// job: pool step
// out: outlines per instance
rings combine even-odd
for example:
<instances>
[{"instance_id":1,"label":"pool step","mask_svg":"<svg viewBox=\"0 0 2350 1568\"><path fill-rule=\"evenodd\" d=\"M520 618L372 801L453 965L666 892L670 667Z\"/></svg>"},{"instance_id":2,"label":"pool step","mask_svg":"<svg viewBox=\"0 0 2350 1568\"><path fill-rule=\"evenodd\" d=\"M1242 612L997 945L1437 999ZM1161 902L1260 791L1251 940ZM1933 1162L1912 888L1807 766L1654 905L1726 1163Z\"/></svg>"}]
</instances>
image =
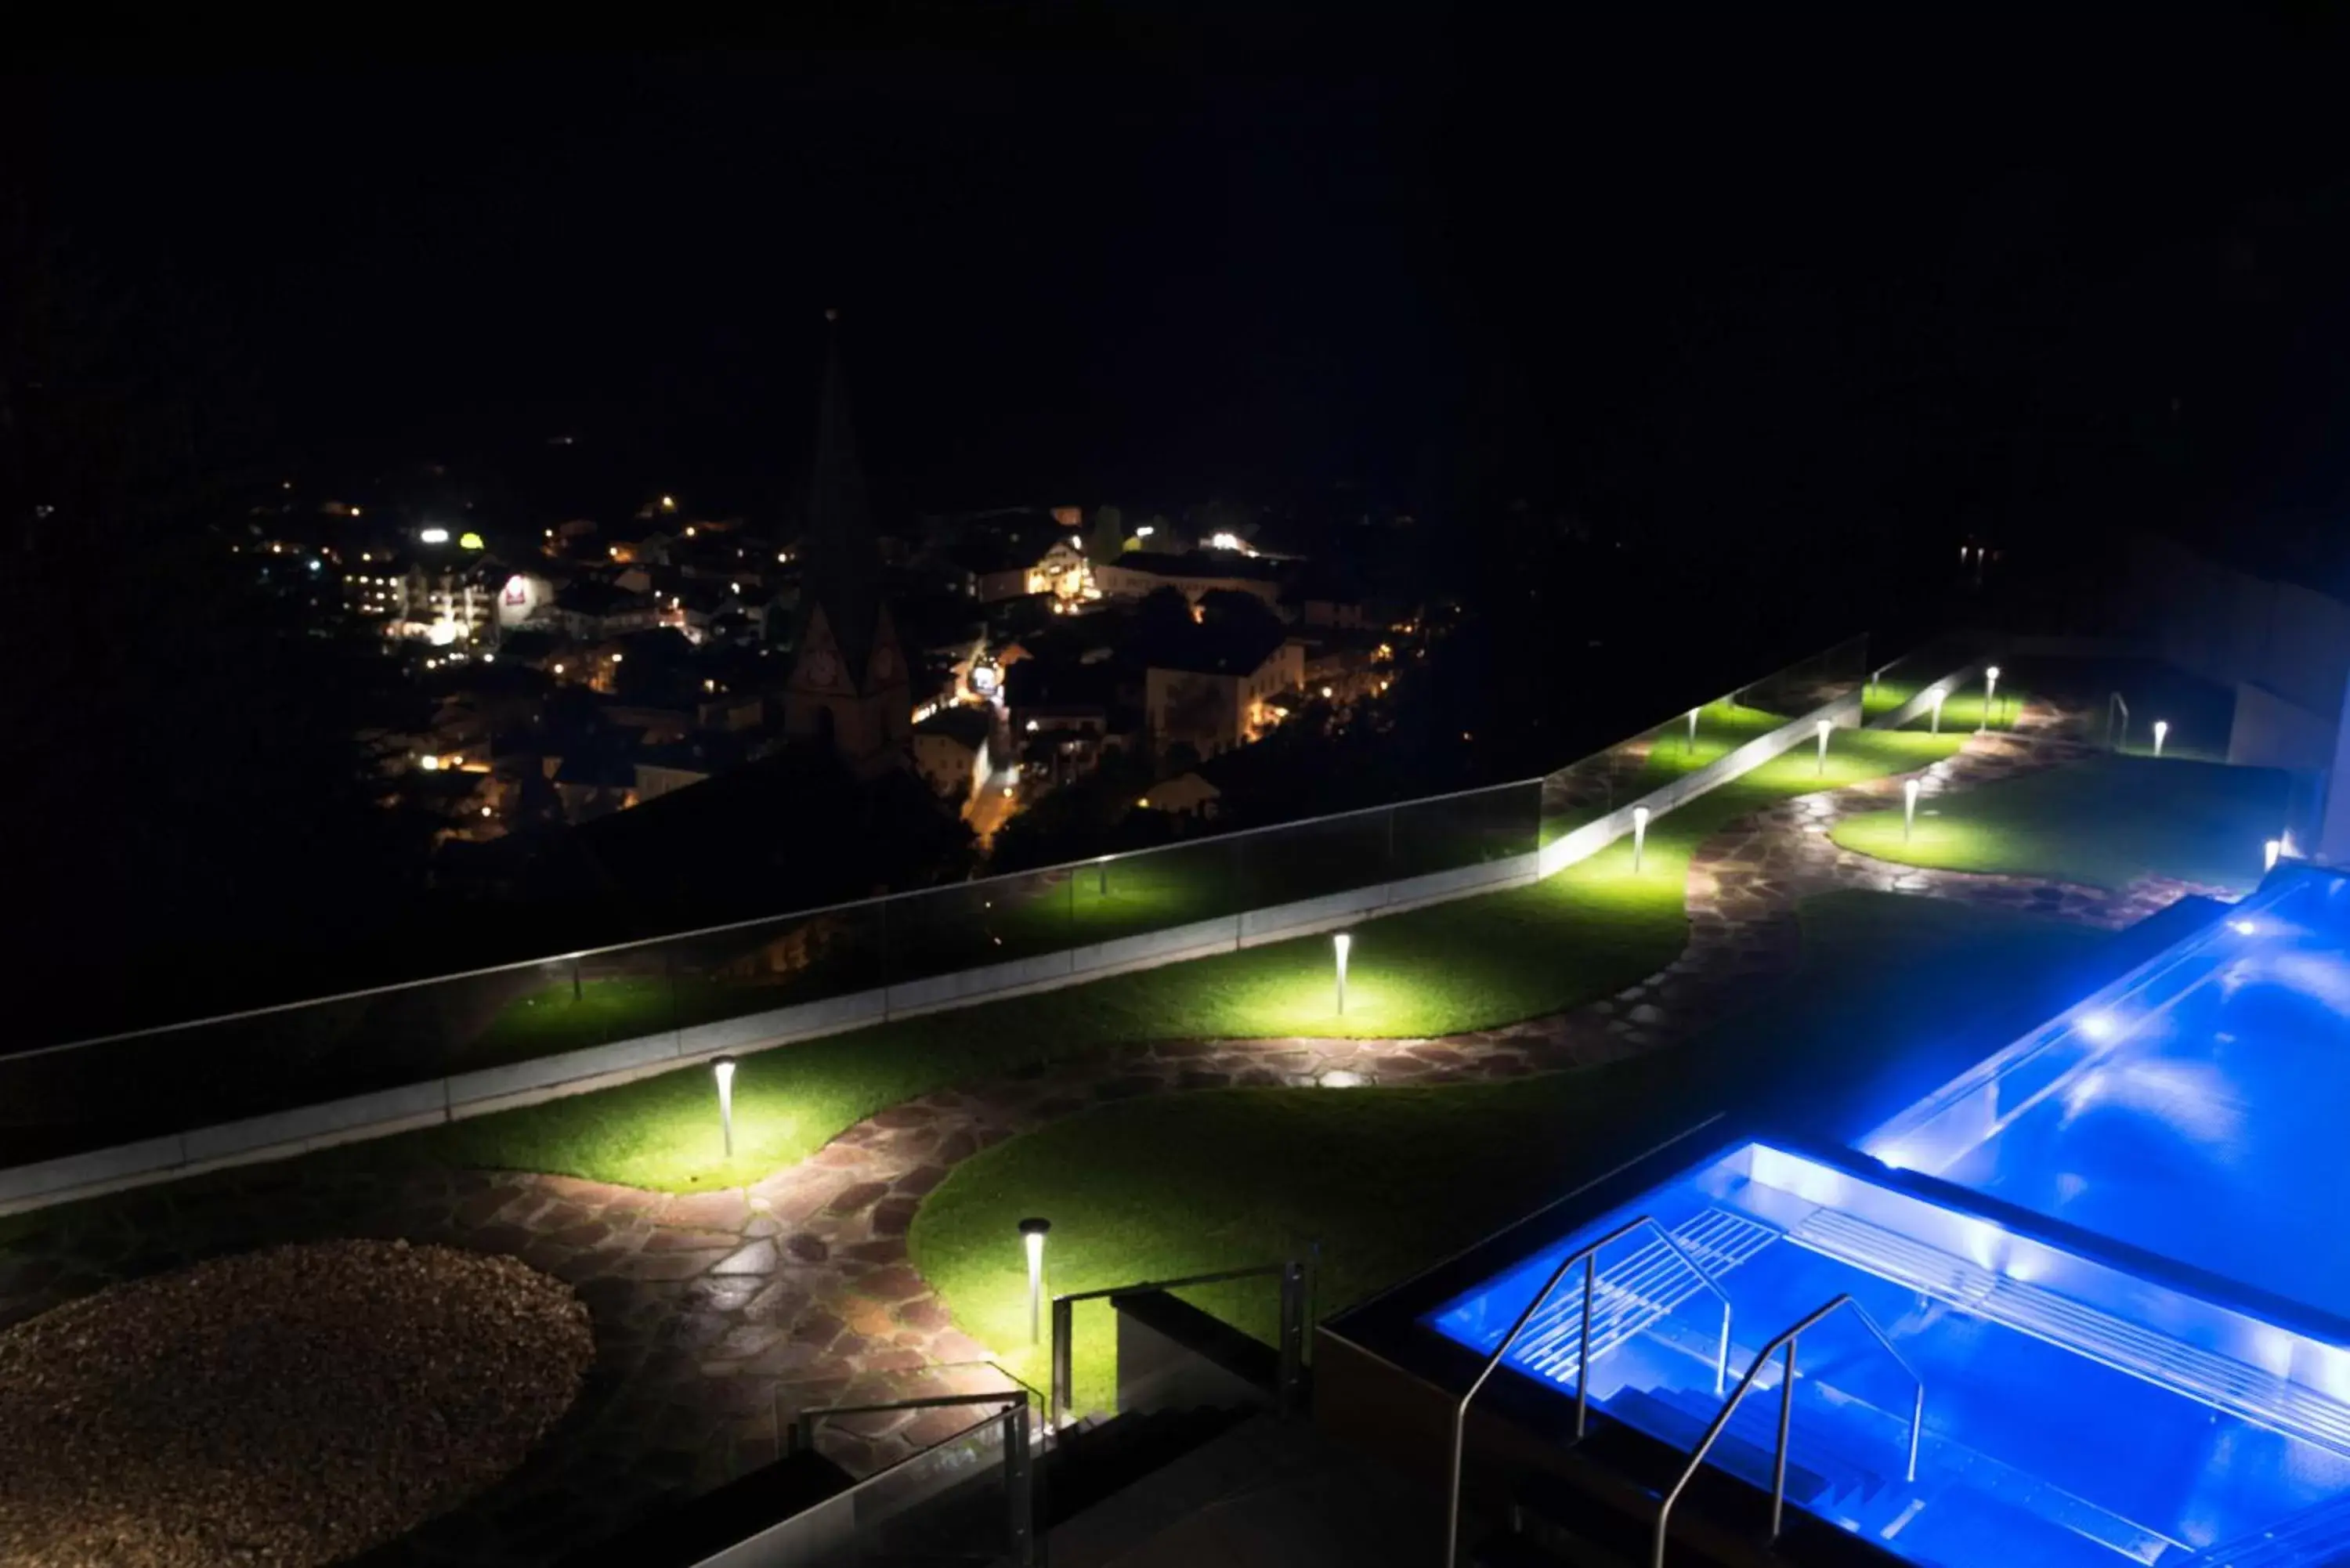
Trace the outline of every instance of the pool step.
<instances>
[{"instance_id":1,"label":"pool step","mask_svg":"<svg viewBox=\"0 0 2350 1568\"><path fill-rule=\"evenodd\" d=\"M1618 1260L1601 1259L1593 1295L1591 1342L1594 1362L1706 1291L1703 1282L1680 1256L1652 1237ZM1571 1272L1513 1350L1510 1360L1520 1370L1572 1386L1577 1375L1582 1320L1580 1274ZM1777 1231L1730 1211L1712 1207L1672 1231L1674 1241L1717 1281L1779 1238Z\"/></svg>"},{"instance_id":2,"label":"pool step","mask_svg":"<svg viewBox=\"0 0 2350 1568\"><path fill-rule=\"evenodd\" d=\"M2214 1547L2190 1560L2196 1568L2323 1568L2350 1561L2350 1492L2315 1504L2272 1526Z\"/></svg>"},{"instance_id":3,"label":"pool step","mask_svg":"<svg viewBox=\"0 0 2350 1568\"><path fill-rule=\"evenodd\" d=\"M2270 1429L2350 1456L2350 1407L2301 1385L2141 1326L2051 1291L2007 1277L1836 1210L1821 1207L1786 1233L1789 1240L1809 1250L1956 1305L1971 1314L2028 1334Z\"/></svg>"}]
</instances>

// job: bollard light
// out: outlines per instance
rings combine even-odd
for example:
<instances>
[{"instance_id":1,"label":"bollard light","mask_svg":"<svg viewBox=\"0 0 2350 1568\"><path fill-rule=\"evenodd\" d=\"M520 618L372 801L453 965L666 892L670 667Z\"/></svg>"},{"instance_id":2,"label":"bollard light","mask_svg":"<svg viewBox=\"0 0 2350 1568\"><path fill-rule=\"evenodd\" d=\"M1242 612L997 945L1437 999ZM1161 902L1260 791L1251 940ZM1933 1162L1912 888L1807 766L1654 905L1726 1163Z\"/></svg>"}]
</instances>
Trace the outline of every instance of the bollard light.
<instances>
[{"instance_id":1,"label":"bollard light","mask_svg":"<svg viewBox=\"0 0 2350 1568\"><path fill-rule=\"evenodd\" d=\"M1687 739L1685 744L1685 755L1693 756L1694 748L1700 709L1693 708L1689 712L1687 718Z\"/></svg>"},{"instance_id":2,"label":"bollard light","mask_svg":"<svg viewBox=\"0 0 2350 1568\"><path fill-rule=\"evenodd\" d=\"M1815 722L1817 753L1815 772L1816 776L1824 777L1829 736L1832 726L1830 721L1824 719Z\"/></svg>"},{"instance_id":3,"label":"bollard light","mask_svg":"<svg viewBox=\"0 0 2350 1568\"><path fill-rule=\"evenodd\" d=\"M1920 787L1919 780L1911 777L1904 784L1904 844L1910 842L1914 829L1914 823Z\"/></svg>"},{"instance_id":4,"label":"bollard light","mask_svg":"<svg viewBox=\"0 0 2350 1568\"><path fill-rule=\"evenodd\" d=\"M1112 857L1108 856L1102 856L1097 858L1098 876L1097 889L1097 896L1106 899L1107 868Z\"/></svg>"},{"instance_id":5,"label":"bollard light","mask_svg":"<svg viewBox=\"0 0 2350 1568\"><path fill-rule=\"evenodd\" d=\"M2152 725L2153 742L2153 754L2157 759L2161 756L2168 727L2167 721L2156 720Z\"/></svg>"},{"instance_id":6,"label":"bollard light","mask_svg":"<svg viewBox=\"0 0 2350 1568\"><path fill-rule=\"evenodd\" d=\"M1998 667L1994 665L1986 668L1983 711L1979 718L1978 732L1983 732L1989 726L1993 707L1996 684L2001 672Z\"/></svg>"},{"instance_id":7,"label":"bollard light","mask_svg":"<svg viewBox=\"0 0 2350 1568\"><path fill-rule=\"evenodd\" d=\"M1340 1016L1345 1012L1347 965L1352 939L1350 933L1339 932L1333 936L1336 972L1336 1012Z\"/></svg>"},{"instance_id":8,"label":"bollard light","mask_svg":"<svg viewBox=\"0 0 2350 1568\"><path fill-rule=\"evenodd\" d=\"M2278 862L2282 850L2282 841L2275 839L2266 841L2264 851L2264 872L2272 870Z\"/></svg>"},{"instance_id":9,"label":"bollard light","mask_svg":"<svg viewBox=\"0 0 2350 1568\"><path fill-rule=\"evenodd\" d=\"M1042 1218L1029 1218L1019 1220L1017 1229L1023 1240L1026 1261L1031 1324L1031 1345L1042 1343L1042 1291L1044 1273L1043 1266L1045 1237L1051 1227L1049 1220Z\"/></svg>"},{"instance_id":10,"label":"bollard light","mask_svg":"<svg viewBox=\"0 0 2350 1568\"><path fill-rule=\"evenodd\" d=\"M1938 686L1930 689L1928 694L1931 704L1931 733L1939 735L1943 705L1948 693L1941 688Z\"/></svg>"},{"instance_id":11,"label":"bollard light","mask_svg":"<svg viewBox=\"0 0 2350 1568\"><path fill-rule=\"evenodd\" d=\"M712 1060L712 1066L716 1085L721 1117L724 1156L731 1161L733 1155L732 1129L732 1090L737 1062L733 1055L722 1055Z\"/></svg>"},{"instance_id":12,"label":"bollard light","mask_svg":"<svg viewBox=\"0 0 2350 1568\"><path fill-rule=\"evenodd\" d=\"M1650 814L1649 808L1646 806L1635 806L1633 810L1633 871L1636 876L1640 873L1644 852L1645 835Z\"/></svg>"}]
</instances>

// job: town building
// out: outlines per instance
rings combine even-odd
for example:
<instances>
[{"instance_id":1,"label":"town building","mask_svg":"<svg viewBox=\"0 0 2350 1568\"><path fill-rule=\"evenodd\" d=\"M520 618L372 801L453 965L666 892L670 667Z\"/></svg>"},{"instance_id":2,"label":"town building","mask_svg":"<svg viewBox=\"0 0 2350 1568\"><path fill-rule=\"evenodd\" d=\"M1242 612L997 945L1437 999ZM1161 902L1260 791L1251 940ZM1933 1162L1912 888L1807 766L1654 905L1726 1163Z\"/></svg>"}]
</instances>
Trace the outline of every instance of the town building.
<instances>
[{"instance_id":1,"label":"town building","mask_svg":"<svg viewBox=\"0 0 2350 1568\"><path fill-rule=\"evenodd\" d=\"M994 770L990 752L995 720L991 707L958 704L945 708L914 727L912 742L916 771L932 790L962 809L979 794Z\"/></svg>"}]
</instances>

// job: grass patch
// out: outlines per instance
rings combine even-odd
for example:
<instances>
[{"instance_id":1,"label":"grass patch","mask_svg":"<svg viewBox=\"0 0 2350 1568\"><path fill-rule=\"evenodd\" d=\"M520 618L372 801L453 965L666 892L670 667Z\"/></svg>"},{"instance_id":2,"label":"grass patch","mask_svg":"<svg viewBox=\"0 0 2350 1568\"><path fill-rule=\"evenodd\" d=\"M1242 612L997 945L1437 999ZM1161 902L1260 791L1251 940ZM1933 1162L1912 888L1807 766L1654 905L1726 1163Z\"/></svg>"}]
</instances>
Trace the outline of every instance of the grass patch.
<instances>
[{"instance_id":1,"label":"grass patch","mask_svg":"<svg viewBox=\"0 0 2350 1568\"><path fill-rule=\"evenodd\" d=\"M1703 1116L1794 1083L1811 1098L1820 1084L1867 1077L1862 1070L1907 1053L1981 1002L1984 984L2028 985L2082 961L2105 934L2038 918L1891 895L1840 892L1804 903L1803 970L1758 1004L1687 1047L1601 1068L1497 1085L1442 1088L1222 1090L1113 1104L983 1151L957 1168L919 1210L910 1240L915 1262L944 1294L961 1326L1034 1382L1045 1375L1040 1353L1027 1349L1024 1270L1014 1226L1031 1212L1053 1218L1050 1290L1081 1291L1274 1261L1322 1242L1316 1310L1326 1315L1360 1302ZM1105 1408L1112 1390L1114 1324L1106 1303L1078 1307L1074 1345L1081 1403ZM1273 1285L1252 1281L1186 1294L1261 1339L1274 1332Z\"/></svg>"},{"instance_id":2,"label":"grass patch","mask_svg":"<svg viewBox=\"0 0 2350 1568\"><path fill-rule=\"evenodd\" d=\"M735 1079L735 1159L723 1159L711 1077L701 1067L410 1135L395 1143L416 1156L447 1163L546 1170L674 1191L741 1184L805 1158L847 1126L898 1100L1020 1067L1164 1038L1292 1035L1418 1036L1456 1033L1560 1011L1624 987L1669 962L1687 940L1683 887L1692 849L1727 822L1783 797L1922 766L1953 751L1957 739L1839 730L1822 775L1807 749L1771 762L1654 823L1636 877L1627 840L1541 883L1364 922L1356 929L1346 1015L1336 1015L1329 939L1305 938L832 1036L746 1057Z\"/></svg>"},{"instance_id":3,"label":"grass patch","mask_svg":"<svg viewBox=\"0 0 2350 1568\"><path fill-rule=\"evenodd\" d=\"M2023 874L2118 890L2143 875L2159 875L2237 889L2250 888L2262 876L2264 842L2279 835L2287 804L2290 779L2281 772L2179 760L2104 755L1923 803L1910 838L1904 841L1902 812L1895 809L1847 818L1833 831L1837 844L1887 861L1952 870Z\"/></svg>"}]
</instances>

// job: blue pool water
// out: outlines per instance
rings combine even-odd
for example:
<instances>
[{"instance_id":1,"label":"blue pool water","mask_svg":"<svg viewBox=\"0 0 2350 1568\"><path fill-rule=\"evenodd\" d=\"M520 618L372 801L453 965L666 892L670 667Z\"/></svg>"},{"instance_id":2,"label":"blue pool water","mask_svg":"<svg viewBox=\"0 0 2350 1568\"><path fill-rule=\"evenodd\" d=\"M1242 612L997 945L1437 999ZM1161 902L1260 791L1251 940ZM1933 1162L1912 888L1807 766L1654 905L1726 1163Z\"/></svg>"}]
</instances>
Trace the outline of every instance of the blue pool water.
<instances>
[{"instance_id":1,"label":"blue pool water","mask_svg":"<svg viewBox=\"0 0 2350 1568\"><path fill-rule=\"evenodd\" d=\"M1790 1501L1919 1563L2199 1564L2286 1568L2350 1561L2350 1352L2319 1325L2350 1314L2350 1257L2334 1239L2350 1189L2350 897L2341 878L2311 874L2283 881L1866 1135L1857 1154L1747 1142L1715 1156L1437 1309L1426 1321L1452 1340L1490 1353L1561 1259L1629 1220L1654 1220L1597 1254L1590 1387L1594 1407L1687 1449L1722 1405L1716 1378L1728 1296L1732 1383L1766 1340L1839 1293L1850 1293L1892 1341L1897 1358L1845 1312L1804 1334L1799 1345L1790 1449ZM1507 1361L1521 1375L1573 1393L1583 1307L1579 1268L1536 1315ZM1767 1369L1715 1454L1723 1467L1767 1485L1781 1373ZM1916 1480L1905 1473L1918 1383L1925 1398Z\"/></svg>"}]
</instances>

